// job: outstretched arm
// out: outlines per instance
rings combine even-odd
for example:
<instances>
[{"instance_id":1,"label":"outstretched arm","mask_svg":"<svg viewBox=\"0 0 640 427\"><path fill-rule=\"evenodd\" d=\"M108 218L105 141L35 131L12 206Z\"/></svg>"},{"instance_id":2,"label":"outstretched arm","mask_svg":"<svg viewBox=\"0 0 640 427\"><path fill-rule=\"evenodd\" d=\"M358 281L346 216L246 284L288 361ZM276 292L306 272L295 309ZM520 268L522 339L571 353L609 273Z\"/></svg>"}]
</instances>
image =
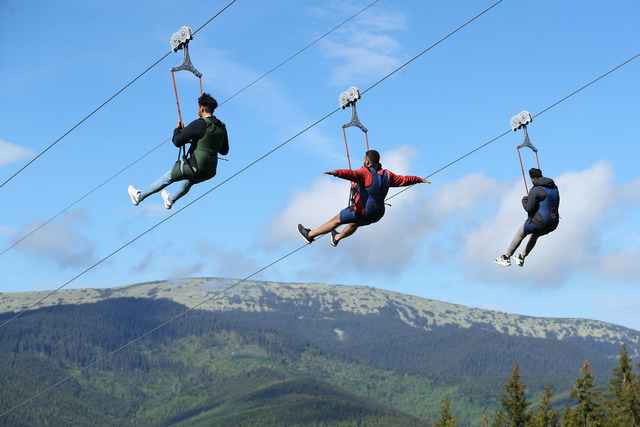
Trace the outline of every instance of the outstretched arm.
<instances>
[{"instance_id":1,"label":"outstretched arm","mask_svg":"<svg viewBox=\"0 0 640 427\"><path fill-rule=\"evenodd\" d=\"M389 177L389 183L390 187L398 187L407 186L419 183L432 183L425 178L414 176L406 175L408 176L397 175L387 170L387 173Z\"/></svg>"},{"instance_id":2,"label":"outstretched arm","mask_svg":"<svg viewBox=\"0 0 640 427\"><path fill-rule=\"evenodd\" d=\"M367 176L369 176L367 168L361 168L357 170L344 169L340 169L326 172L323 173L334 176L354 182L361 185L366 186L366 182Z\"/></svg>"}]
</instances>

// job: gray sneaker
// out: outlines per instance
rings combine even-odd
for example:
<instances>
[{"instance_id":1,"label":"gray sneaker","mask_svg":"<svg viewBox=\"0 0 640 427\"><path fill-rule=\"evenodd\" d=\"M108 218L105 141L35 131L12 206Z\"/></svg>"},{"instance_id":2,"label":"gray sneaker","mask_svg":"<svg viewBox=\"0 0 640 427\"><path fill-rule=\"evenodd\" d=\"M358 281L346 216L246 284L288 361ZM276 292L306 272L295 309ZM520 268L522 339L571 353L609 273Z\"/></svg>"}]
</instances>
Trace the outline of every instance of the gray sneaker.
<instances>
[{"instance_id":1,"label":"gray sneaker","mask_svg":"<svg viewBox=\"0 0 640 427\"><path fill-rule=\"evenodd\" d=\"M139 198L139 196L141 192L142 191L138 190L131 185L128 188L128 193L130 196L132 203L136 206L140 203Z\"/></svg>"},{"instance_id":2,"label":"gray sneaker","mask_svg":"<svg viewBox=\"0 0 640 427\"><path fill-rule=\"evenodd\" d=\"M164 201L164 205L166 209L171 209L171 208L173 204L174 203L169 200L170 193L168 192L169 191L163 190L161 194L162 198Z\"/></svg>"},{"instance_id":3,"label":"gray sneaker","mask_svg":"<svg viewBox=\"0 0 640 427\"><path fill-rule=\"evenodd\" d=\"M297 228L299 233L307 244L313 243L314 239L309 237L308 235L310 231L311 230L306 228L302 225L298 223L298 228Z\"/></svg>"}]
</instances>

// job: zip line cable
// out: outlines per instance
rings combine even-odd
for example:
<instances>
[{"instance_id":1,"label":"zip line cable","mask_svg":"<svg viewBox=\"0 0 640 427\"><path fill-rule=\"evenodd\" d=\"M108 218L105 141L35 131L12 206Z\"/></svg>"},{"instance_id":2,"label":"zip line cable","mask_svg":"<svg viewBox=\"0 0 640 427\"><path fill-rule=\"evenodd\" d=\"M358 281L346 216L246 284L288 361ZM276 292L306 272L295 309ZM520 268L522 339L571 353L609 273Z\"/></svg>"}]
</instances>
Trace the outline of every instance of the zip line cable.
<instances>
[{"instance_id":1,"label":"zip line cable","mask_svg":"<svg viewBox=\"0 0 640 427\"><path fill-rule=\"evenodd\" d=\"M572 93L563 98L540 112L534 115L533 118L537 117L569 98L591 85L610 74L617 70L623 66L634 60L640 56L640 53L639 53L602 75L583 86Z\"/></svg>"},{"instance_id":2,"label":"zip line cable","mask_svg":"<svg viewBox=\"0 0 640 427\"><path fill-rule=\"evenodd\" d=\"M498 1L469 20L430 46L411 59L400 66L383 78L375 83L371 86L362 92L360 94L364 94L372 89L417 59L427 52L441 43L475 20L489 11L502 2L502 0L498 0Z\"/></svg>"},{"instance_id":3,"label":"zip line cable","mask_svg":"<svg viewBox=\"0 0 640 427\"><path fill-rule=\"evenodd\" d=\"M0 185L0 189L33 163L78 127L120 94L149 71L169 56L173 52L170 51L164 55L140 74L95 109L65 133L32 159L26 164L1 184ZM233 4L237 0L233 0L193 33L194 35Z\"/></svg>"},{"instance_id":4,"label":"zip line cable","mask_svg":"<svg viewBox=\"0 0 640 427\"><path fill-rule=\"evenodd\" d=\"M115 174L91 190L46 221L13 243L1 252L0 255L1 256L8 251L29 237L77 204L93 193L124 172L170 140L170 138L161 143Z\"/></svg>"},{"instance_id":5,"label":"zip line cable","mask_svg":"<svg viewBox=\"0 0 640 427\"><path fill-rule=\"evenodd\" d=\"M534 118L541 115L568 99L590 86L634 60L640 57L640 53L639 53L625 61L576 90L533 116ZM471 151L461 156L443 167L423 178L428 178L451 166L499 139L511 132L511 129L510 129ZM414 186L412 185L404 188L386 199L385 201L389 200Z\"/></svg>"},{"instance_id":6,"label":"zip line cable","mask_svg":"<svg viewBox=\"0 0 640 427\"><path fill-rule=\"evenodd\" d=\"M85 371L118 352L141 340L152 333L225 293L235 287L299 251L309 245L305 244L292 251L224 289L159 325L153 329L104 356L60 381L39 392L35 395L1 414L0 418L63 383ZM169 219L234 177L271 154L298 136L310 129L336 112L338 108L317 121L258 159L222 182L196 199L134 239L76 277L80 276L119 251ZM604 77L640 56L638 54L604 74L548 107L535 116L538 116L563 102ZM446 165L427 176L432 176L474 153L510 132L507 131ZM24 313L24 311L3 324L0 328L8 323L16 317ZM57 290L48 295L54 294Z\"/></svg>"},{"instance_id":7,"label":"zip line cable","mask_svg":"<svg viewBox=\"0 0 640 427\"><path fill-rule=\"evenodd\" d=\"M0 325L1 328L41 303L43 301L82 276L156 228L199 200L256 164L272 154L293 140L329 117L342 108L338 107L327 114L257 159L230 176L183 207L154 225L128 242L116 249L105 257L101 259L43 297ZM424 54L424 53L451 36L493 8L503 0L501 0L489 7L450 33L446 36L399 67L395 70L388 74L365 91L366 92L388 78L390 76Z\"/></svg>"},{"instance_id":8,"label":"zip line cable","mask_svg":"<svg viewBox=\"0 0 640 427\"><path fill-rule=\"evenodd\" d=\"M295 57L315 44L347 23L371 7L380 0L375 0L375 1L362 9L338 25L321 36L317 38L309 44L292 55L288 58L277 65L229 97L218 105L222 105L253 85Z\"/></svg>"},{"instance_id":9,"label":"zip line cable","mask_svg":"<svg viewBox=\"0 0 640 427\"><path fill-rule=\"evenodd\" d=\"M113 256L170 219L218 188L242 173L267 157L330 116L341 109L339 107L334 110L320 119L310 125L287 140L243 168L233 174L212 188L196 198L178 210L154 225L148 229L87 268L60 286L43 297L0 325L1 328L41 303L43 301L56 293L88 272Z\"/></svg>"},{"instance_id":10,"label":"zip line cable","mask_svg":"<svg viewBox=\"0 0 640 427\"><path fill-rule=\"evenodd\" d=\"M115 354L139 341L151 334L191 312L235 287L297 252L307 245L303 245L283 256L233 284L223 289L192 307L178 314L147 332L107 354L81 369L77 370L63 379L45 389L39 392L35 395L2 413L0 417L5 415L33 400L52 389L75 377Z\"/></svg>"},{"instance_id":11,"label":"zip line cable","mask_svg":"<svg viewBox=\"0 0 640 427\"><path fill-rule=\"evenodd\" d=\"M367 6L315 40L286 59L235 93L218 105L220 106L230 100L256 83L301 53L350 21L368 9L380 0L376 0ZM158 146L151 150L129 165L77 200L54 216L9 246L0 253L0 257L5 253L42 228L85 198L110 181L124 171L150 154L162 145L170 140L170 137ZM196 32L202 28L201 26Z\"/></svg>"}]
</instances>

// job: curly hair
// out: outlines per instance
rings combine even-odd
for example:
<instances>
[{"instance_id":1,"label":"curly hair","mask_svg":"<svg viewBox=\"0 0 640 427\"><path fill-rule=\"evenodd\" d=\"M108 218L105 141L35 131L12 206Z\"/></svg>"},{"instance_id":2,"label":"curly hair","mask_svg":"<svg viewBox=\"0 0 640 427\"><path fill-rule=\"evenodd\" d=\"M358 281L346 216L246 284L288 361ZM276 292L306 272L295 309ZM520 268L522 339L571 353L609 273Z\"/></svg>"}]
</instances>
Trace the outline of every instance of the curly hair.
<instances>
[{"instance_id":1,"label":"curly hair","mask_svg":"<svg viewBox=\"0 0 640 427\"><path fill-rule=\"evenodd\" d=\"M212 113L214 112L218 105L217 101L209 94L207 93L203 93L198 99L198 103L199 105L204 107L206 112L208 113Z\"/></svg>"}]
</instances>

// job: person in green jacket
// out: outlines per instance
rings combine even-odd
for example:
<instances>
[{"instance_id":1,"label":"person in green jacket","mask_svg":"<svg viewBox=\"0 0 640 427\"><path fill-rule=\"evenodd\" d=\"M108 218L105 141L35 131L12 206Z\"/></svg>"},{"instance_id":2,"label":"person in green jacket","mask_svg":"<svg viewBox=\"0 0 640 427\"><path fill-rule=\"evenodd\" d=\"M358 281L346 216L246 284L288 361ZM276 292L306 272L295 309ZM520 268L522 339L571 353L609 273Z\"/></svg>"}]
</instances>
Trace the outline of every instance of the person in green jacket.
<instances>
[{"instance_id":1,"label":"person in green jacket","mask_svg":"<svg viewBox=\"0 0 640 427\"><path fill-rule=\"evenodd\" d=\"M185 127L180 120L174 130L172 141L176 147L182 147L190 142L190 147L182 161L178 160L174 165L172 169L163 175L153 183L143 190L139 190L130 184L128 190L132 203L136 206L149 196L163 189L161 194L166 209L170 209L174 203L188 192L193 185L210 179L216 175L218 154L227 155L229 150L228 136L225 124L215 117L213 113L219 104L210 94L204 93L198 99L198 118ZM164 188L176 181L184 181L174 194L167 192Z\"/></svg>"}]
</instances>

